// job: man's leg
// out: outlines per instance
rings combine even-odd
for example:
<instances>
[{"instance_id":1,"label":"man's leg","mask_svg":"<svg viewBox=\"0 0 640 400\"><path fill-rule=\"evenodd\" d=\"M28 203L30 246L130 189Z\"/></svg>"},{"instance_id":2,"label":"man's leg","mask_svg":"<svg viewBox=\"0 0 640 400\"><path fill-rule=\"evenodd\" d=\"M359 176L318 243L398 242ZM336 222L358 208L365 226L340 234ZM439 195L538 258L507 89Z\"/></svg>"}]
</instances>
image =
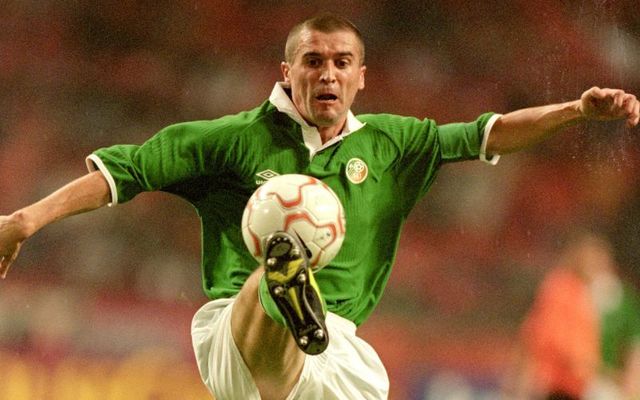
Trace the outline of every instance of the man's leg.
<instances>
[{"instance_id":1,"label":"man's leg","mask_svg":"<svg viewBox=\"0 0 640 400\"><path fill-rule=\"evenodd\" d=\"M303 367L305 354L298 347L288 329L271 318L265 313L259 300L258 293L260 280L264 272L263 268L259 268L249 278L244 285L234 304L231 319L231 327L234 340L253 377L262 399L266 400L275 399L285 399L297 382Z\"/></svg>"},{"instance_id":2,"label":"man's leg","mask_svg":"<svg viewBox=\"0 0 640 400\"><path fill-rule=\"evenodd\" d=\"M291 391L298 380L304 364L305 353L317 354L323 351L329 343L324 320L325 312L320 294L308 264L304 246L296 239L285 233L277 232L268 239L265 248L265 258L266 268L260 268L253 273L245 283L234 304L231 319L231 327L234 340L242 356L250 371L263 399L284 399ZM277 307L288 327L276 321L266 313L259 297L261 279L265 276L268 293L263 291L263 301Z\"/></svg>"}]
</instances>

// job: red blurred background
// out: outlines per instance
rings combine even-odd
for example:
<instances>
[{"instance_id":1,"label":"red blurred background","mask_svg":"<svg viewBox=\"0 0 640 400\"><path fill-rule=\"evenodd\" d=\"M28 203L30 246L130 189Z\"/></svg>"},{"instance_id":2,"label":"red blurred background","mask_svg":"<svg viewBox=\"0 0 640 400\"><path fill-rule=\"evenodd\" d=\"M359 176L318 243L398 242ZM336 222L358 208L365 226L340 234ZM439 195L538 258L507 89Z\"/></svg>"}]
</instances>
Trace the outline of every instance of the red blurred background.
<instances>
[{"instance_id":1,"label":"red blurred background","mask_svg":"<svg viewBox=\"0 0 640 400\"><path fill-rule=\"evenodd\" d=\"M85 173L84 157L96 148L116 143L139 143L167 124L192 119L210 119L256 106L266 98L277 79L287 32L295 22L321 11L343 13L360 27L367 43L367 86L355 103L354 112L386 112L432 118L441 123L469 120L486 111L506 112L516 108L575 99L590 86L619 87L640 95L640 19L636 1L431 1L380 2L208 1L7 1L0 10L0 213L9 213L48 194L66 182ZM632 130L617 122L582 125L525 152L503 157L496 168L472 161L444 167L432 190L411 215L403 235L397 262L381 305L359 332L378 350L390 373L392 399L437 399L452 393L470 398L496 398L514 337L542 277L559 253L561 239L572 226L595 226L611 234L624 278L637 284L640 270L639 237L636 222L640 216L638 127ZM190 321L194 311L206 301L201 289L199 266L199 224L191 206L164 193L143 194L136 201L68 219L44 229L25 245L7 280L0 283L0 399L204 399L208 396L198 377L190 346Z\"/></svg>"}]
</instances>

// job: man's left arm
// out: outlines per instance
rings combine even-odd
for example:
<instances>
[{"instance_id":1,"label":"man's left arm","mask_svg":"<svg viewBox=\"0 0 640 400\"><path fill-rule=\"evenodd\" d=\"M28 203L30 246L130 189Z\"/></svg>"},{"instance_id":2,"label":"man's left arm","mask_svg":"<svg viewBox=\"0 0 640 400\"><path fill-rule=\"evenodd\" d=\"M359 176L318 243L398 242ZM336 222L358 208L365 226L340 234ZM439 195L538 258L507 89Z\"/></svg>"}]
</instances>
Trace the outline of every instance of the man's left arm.
<instances>
[{"instance_id":1,"label":"man's left arm","mask_svg":"<svg viewBox=\"0 0 640 400\"><path fill-rule=\"evenodd\" d=\"M583 93L580 99L564 103L522 109L502 115L495 123L488 138L486 149L487 155L511 153L538 143L560 130L587 120L597 120L604 121L625 119L628 126L633 127L638 125L640 117L640 103L635 95L627 93L619 89L604 89L593 87Z\"/></svg>"}]
</instances>

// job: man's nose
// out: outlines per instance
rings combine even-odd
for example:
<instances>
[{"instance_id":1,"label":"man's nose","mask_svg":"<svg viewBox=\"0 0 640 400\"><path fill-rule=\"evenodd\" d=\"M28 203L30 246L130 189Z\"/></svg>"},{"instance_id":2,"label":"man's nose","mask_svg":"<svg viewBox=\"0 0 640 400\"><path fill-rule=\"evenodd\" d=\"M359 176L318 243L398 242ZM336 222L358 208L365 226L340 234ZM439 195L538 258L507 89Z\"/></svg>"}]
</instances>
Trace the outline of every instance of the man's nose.
<instances>
[{"instance_id":1,"label":"man's nose","mask_svg":"<svg viewBox=\"0 0 640 400\"><path fill-rule=\"evenodd\" d=\"M321 81L327 83L336 81L335 80L335 66L332 62L328 62L323 65L322 72L320 78Z\"/></svg>"}]
</instances>

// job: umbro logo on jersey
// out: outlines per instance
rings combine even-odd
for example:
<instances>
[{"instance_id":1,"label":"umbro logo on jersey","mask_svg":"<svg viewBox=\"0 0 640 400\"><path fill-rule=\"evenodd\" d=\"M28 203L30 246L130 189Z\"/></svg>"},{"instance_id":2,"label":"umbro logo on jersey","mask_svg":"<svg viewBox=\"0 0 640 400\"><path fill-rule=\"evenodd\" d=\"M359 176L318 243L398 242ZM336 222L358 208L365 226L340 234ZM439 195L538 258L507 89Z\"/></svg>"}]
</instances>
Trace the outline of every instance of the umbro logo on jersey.
<instances>
[{"instance_id":1,"label":"umbro logo on jersey","mask_svg":"<svg viewBox=\"0 0 640 400\"><path fill-rule=\"evenodd\" d=\"M367 178L368 174L368 167L366 163L362 160L358 158L353 158L348 161L346 168L346 175L349 180L350 181L355 184L359 184L363 182Z\"/></svg>"},{"instance_id":2,"label":"umbro logo on jersey","mask_svg":"<svg viewBox=\"0 0 640 400\"><path fill-rule=\"evenodd\" d=\"M267 169L256 174L257 177L256 182L257 185L261 185L265 183L268 180L279 175L278 173L269 169Z\"/></svg>"}]
</instances>

